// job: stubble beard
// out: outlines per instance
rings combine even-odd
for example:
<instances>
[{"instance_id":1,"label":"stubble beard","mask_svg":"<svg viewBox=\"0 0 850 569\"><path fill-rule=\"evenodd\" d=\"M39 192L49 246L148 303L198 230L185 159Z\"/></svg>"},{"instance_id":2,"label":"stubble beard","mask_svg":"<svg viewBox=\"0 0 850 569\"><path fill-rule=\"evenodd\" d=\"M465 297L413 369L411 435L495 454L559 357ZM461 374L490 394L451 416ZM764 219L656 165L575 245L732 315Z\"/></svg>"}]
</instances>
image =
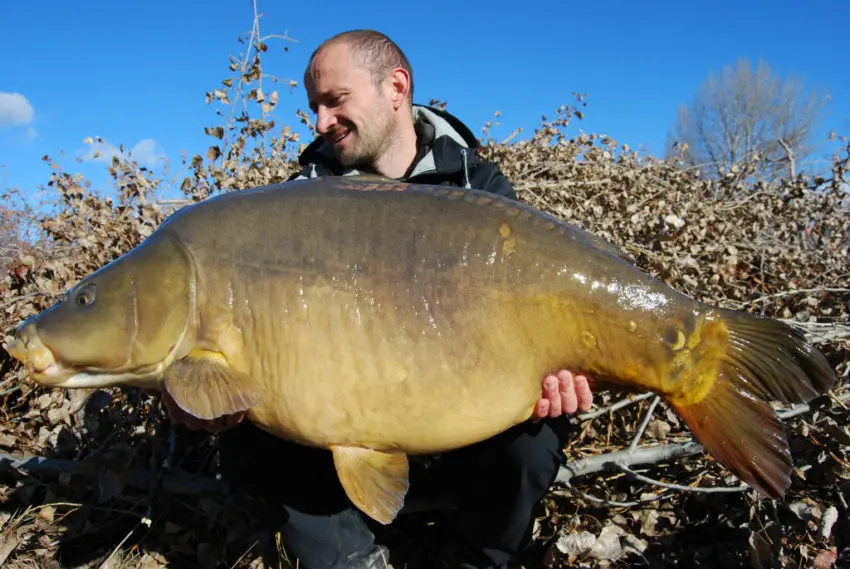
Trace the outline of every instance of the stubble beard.
<instances>
[{"instance_id":1,"label":"stubble beard","mask_svg":"<svg viewBox=\"0 0 850 569\"><path fill-rule=\"evenodd\" d=\"M367 168L377 172L377 164L381 158L387 155L393 145L392 131L393 132L391 119L386 113L379 113L372 124L373 128L366 131L360 128L351 128L350 136L355 135L355 145L351 152L337 155L342 166Z\"/></svg>"}]
</instances>

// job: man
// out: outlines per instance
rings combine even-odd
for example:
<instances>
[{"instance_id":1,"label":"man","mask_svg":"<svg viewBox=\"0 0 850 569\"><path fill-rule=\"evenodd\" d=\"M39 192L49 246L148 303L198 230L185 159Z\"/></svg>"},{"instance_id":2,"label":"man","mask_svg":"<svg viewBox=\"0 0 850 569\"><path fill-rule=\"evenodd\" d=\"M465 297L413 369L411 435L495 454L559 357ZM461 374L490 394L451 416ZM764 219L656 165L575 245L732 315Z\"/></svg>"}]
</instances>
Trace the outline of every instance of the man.
<instances>
[{"instance_id":1,"label":"man","mask_svg":"<svg viewBox=\"0 0 850 569\"><path fill-rule=\"evenodd\" d=\"M402 51L384 34L365 30L342 33L324 42L312 56L305 73L305 85L319 136L299 157L303 170L291 178L372 173L411 182L450 185L483 190L516 199L516 191L497 167L478 158L476 140L467 127L449 113L413 104L412 70ZM542 394L532 420L482 443L435 458L429 473L418 472L416 463L411 464L411 495L421 488L427 493L451 493L460 497L456 528L459 543L450 568L503 568L528 544L535 508L557 473L566 432L563 415L590 408L593 400L585 377L564 370L542 378ZM365 517L349 502L337 479L330 452L302 447L266 435L248 423L222 433L219 443L224 478L262 488L265 497L283 503L280 517L269 520L280 530L287 553L302 568L385 568L385 549L377 545ZM264 457L262 469L246 468L246 449Z\"/></svg>"}]
</instances>

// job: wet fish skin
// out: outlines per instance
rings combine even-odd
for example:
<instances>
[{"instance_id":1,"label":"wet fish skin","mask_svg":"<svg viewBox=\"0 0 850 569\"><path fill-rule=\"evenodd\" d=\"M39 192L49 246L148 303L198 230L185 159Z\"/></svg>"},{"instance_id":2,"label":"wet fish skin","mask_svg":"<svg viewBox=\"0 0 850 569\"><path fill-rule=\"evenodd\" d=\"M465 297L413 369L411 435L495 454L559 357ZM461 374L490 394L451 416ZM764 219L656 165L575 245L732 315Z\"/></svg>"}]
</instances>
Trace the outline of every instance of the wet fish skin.
<instances>
[{"instance_id":1,"label":"wet fish skin","mask_svg":"<svg viewBox=\"0 0 850 569\"><path fill-rule=\"evenodd\" d=\"M207 419L243 411L256 425L282 437L333 451L341 481L354 502L375 519L388 523L400 508L407 489L407 455L440 452L478 442L529 418L540 393L541 376L565 368L629 389L656 391L672 404L711 454L766 496L780 498L790 484L791 457L782 427L766 400L806 401L828 390L836 379L824 357L797 332L781 322L701 304L635 268L614 246L556 218L518 203L482 192L340 177L235 192L180 210L135 250L86 279L68 294L69 301L24 322L10 353L49 373L34 378L55 386L78 387L124 383L164 388L186 412ZM93 306L78 305L75 300L93 287L99 292Z\"/></svg>"}]
</instances>

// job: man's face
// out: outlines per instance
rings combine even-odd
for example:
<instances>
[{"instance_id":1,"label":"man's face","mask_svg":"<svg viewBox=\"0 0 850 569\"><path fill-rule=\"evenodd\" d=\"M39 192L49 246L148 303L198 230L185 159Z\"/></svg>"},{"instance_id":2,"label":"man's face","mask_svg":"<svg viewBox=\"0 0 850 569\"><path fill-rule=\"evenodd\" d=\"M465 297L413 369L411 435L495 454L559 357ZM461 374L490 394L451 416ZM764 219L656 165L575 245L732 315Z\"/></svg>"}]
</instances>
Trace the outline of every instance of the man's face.
<instances>
[{"instance_id":1,"label":"man's face","mask_svg":"<svg viewBox=\"0 0 850 569\"><path fill-rule=\"evenodd\" d=\"M317 116L316 129L326 140L342 164L348 166L360 165L373 166L390 144L394 117L387 79L377 87L369 70L361 67L351 55L350 48L344 44L329 45L319 52L305 74L305 85L311 109Z\"/></svg>"}]
</instances>

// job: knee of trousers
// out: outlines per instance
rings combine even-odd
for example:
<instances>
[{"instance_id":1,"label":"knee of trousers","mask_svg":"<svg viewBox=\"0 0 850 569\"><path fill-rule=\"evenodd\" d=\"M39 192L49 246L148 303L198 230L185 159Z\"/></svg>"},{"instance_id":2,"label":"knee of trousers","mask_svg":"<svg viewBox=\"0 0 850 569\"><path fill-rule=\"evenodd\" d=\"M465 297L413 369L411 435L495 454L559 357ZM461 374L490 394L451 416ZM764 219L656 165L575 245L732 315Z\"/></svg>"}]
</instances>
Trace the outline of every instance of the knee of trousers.
<instances>
[{"instance_id":1,"label":"knee of trousers","mask_svg":"<svg viewBox=\"0 0 850 569\"><path fill-rule=\"evenodd\" d=\"M503 442L494 446L487 459L504 471L544 479L547 485L555 475L563 460L563 454L564 438L550 425L544 422L530 425L520 425L516 432L506 432Z\"/></svg>"}]
</instances>

